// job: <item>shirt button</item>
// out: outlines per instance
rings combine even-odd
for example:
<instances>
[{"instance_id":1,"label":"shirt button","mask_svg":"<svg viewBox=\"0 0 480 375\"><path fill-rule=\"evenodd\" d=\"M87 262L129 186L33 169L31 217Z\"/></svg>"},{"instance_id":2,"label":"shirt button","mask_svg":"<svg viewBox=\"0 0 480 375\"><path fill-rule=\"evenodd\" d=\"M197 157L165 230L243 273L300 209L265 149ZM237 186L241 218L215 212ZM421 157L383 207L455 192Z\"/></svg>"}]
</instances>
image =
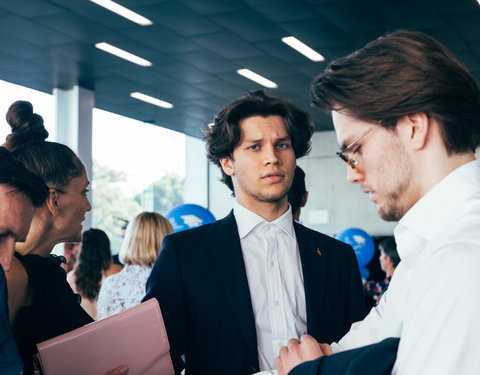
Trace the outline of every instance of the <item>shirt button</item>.
<instances>
[{"instance_id":1,"label":"shirt button","mask_svg":"<svg viewBox=\"0 0 480 375\"><path fill-rule=\"evenodd\" d=\"M272 261L270 261L270 266L273 267L274 267L275 263Z\"/></svg>"},{"instance_id":2,"label":"shirt button","mask_svg":"<svg viewBox=\"0 0 480 375\"><path fill-rule=\"evenodd\" d=\"M273 302L274 306L278 306L279 305L278 301L275 301Z\"/></svg>"}]
</instances>

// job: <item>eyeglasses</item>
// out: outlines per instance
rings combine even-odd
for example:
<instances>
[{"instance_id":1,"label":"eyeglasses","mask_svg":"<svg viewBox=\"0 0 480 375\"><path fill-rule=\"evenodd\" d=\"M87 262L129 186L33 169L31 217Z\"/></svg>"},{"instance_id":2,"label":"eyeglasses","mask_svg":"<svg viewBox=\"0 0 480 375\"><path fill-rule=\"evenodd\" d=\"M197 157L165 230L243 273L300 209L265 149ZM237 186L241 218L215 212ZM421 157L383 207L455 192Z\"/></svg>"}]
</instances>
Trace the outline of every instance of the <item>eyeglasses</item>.
<instances>
[{"instance_id":1,"label":"eyeglasses","mask_svg":"<svg viewBox=\"0 0 480 375\"><path fill-rule=\"evenodd\" d=\"M376 128L376 125L373 125L364 132L357 138L351 143L342 150L336 153L342 160L356 172L358 172L357 168L358 164L358 160L356 159L351 155L349 155L349 150L365 137L375 128Z\"/></svg>"}]
</instances>

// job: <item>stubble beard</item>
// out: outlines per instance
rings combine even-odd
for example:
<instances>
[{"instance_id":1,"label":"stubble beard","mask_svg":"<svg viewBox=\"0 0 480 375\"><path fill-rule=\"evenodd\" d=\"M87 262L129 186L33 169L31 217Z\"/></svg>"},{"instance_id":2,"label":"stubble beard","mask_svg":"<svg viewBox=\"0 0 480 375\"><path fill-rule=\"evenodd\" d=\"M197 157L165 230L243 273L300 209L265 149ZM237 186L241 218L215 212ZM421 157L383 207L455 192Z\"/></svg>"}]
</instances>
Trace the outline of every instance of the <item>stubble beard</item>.
<instances>
[{"instance_id":1,"label":"stubble beard","mask_svg":"<svg viewBox=\"0 0 480 375\"><path fill-rule=\"evenodd\" d=\"M266 203L276 203L280 202L285 199L291 187L291 182L288 187L283 185L283 189L279 191L271 192L267 192L263 191L258 194L256 198L260 201Z\"/></svg>"},{"instance_id":2,"label":"stubble beard","mask_svg":"<svg viewBox=\"0 0 480 375\"><path fill-rule=\"evenodd\" d=\"M406 212L402 208L392 203L388 205L383 207L378 207L377 211L380 218L385 221L390 222L396 222L400 220ZM388 198L387 204L393 201L398 200L398 194L390 194Z\"/></svg>"},{"instance_id":3,"label":"stubble beard","mask_svg":"<svg viewBox=\"0 0 480 375\"><path fill-rule=\"evenodd\" d=\"M282 192L281 194L271 195L268 196L263 194L257 197L258 200L262 202L271 203L276 203L281 201L287 196L287 192Z\"/></svg>"},{"instance_id":4,"label":"stubble beard","mask_svg":"<svg viewBox=\"0 0 480 375\"><path fill-rule=\"evenodd\" d=\"M381 219L388 222L395 222L400 220L412 205L407 202L411 201L410 197L413 193L411 183L412 181L413 167L411 163L406 157L400 148L397 153L399 157L395 164L397 165L398 173L396 177L397 181L396 186L392 187L390 190L383 194L385 198L383 205L377 207L378 214Z\"/></svg>"}]
</instances>

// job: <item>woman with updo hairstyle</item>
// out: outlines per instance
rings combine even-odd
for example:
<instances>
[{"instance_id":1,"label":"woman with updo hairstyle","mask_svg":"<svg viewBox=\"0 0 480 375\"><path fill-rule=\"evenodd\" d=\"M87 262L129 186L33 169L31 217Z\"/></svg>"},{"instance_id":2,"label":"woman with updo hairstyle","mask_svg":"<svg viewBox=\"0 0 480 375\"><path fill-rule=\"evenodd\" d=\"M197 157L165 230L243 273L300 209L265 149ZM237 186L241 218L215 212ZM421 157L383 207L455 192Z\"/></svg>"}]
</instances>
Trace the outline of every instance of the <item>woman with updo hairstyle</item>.
<instances>
[{"instance_id":1,"label":"woman with updo hairstyle","mask_svg":"<svg viewBox=\"0 0 480 375\"><path fill-rule=\"evenodd\" d=\"M73 291L81 296L81 306L93 319L97 320L97 300L104 273L109 267L112 261L109 237L101 230L92 228L84 232L82 240L79 249L79 255L72 271L67 274L67 279Z\"/></svg>"},{"instance_id":2,"label":"woman with updo hairstyle","mask_svg":"<svg viewBox=\"0 0 480 375\"><path fill-rule=\"evenodd\" d=\"M33 357L36 350L36 344L77 328L93 321L80 305L78 296L74 294L67 281L65 273L60 266L60 258L50 254L55 245L62 242L81 242L82 222L91 207L87 194L89 183L84 165L71 149L59 143L45 141L49 135L44 126L42 117L34 112L31 103L24 101L17 101L10 106L6 118L12 130L3 146L9 150L17 160L23 163L27 169L41 177L49 188L49 195L44 205L35 209L33 220L25 242L16 243L15 257L10 271L6 273L10 319L15 339L25 366L25 374L33 374Z\"/></svg>"},{"instance_id":3,"label":"woman with updo hairstyle","mask_svg":"<svg viewBox=\"0 0 480 375\"><path fill-rule=\"evenodd\" d=\"M119 253L119 259L125 266L120 272L109 277L105 278L100 289L97 306L98 310L98 318L101 319L118 313L134 306L138 305L145 294L145 284L151 272L154 263L161 249L163 238L167 235L173 233L173 227L167 219L158 213L152 212L143 212L136 216L128 225L125 237Z\"/></svg>"}]
</instances>

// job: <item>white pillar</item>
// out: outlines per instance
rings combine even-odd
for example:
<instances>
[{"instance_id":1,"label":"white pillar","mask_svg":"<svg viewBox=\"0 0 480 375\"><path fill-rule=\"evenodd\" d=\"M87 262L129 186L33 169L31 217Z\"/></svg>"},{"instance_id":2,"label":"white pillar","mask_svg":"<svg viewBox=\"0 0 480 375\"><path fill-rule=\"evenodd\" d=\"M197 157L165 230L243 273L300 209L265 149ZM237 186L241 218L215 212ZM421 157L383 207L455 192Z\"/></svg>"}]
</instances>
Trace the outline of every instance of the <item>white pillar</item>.
<instances>
[{"instance_id":1,"label":"white pillar","mask_svg":"<svg viewBox=\"0 0 480 375\"><path fill-rule=\"evenodd\" d=\"M208 187L208 161L206 157L206 152L204 142L200 139L189 136L185 136L186 145L185 149L186 155L186 169L184 197L185 203L197 204L206 208L209 206Z\"/></svg>"},{"instance_id":2,"label":"white pillar","mask_svg":"<svg viewBox=\"0 0 480 375\"><path fill-rule=\"evenodd\" d=\"M216 219L221 219L230 211L233 206L233 201L230 190L220 181L221 173L218 167L209 162L206 155L205 143L200 139L186 136L186 166L185 189L185 203L198 204L210 210Z\"/></svg>"},{"instance_id":3,"label":"white pillar","mask_svg":"<svg viewBox=\"0 0 480 375\"><path fill-rule=\"evenodd\" d=\"M66 90L54 88L53 93L55 100L55 115L56 141L68 145L79 157L84 164L90 180L92 179L92 111L94 107L94 92L78 86L74 86L73 88ZM83 224L84 229L90 228L91 224L91 212L86 214L86 218ZM88 195L91 202L91 190Z\"/></svg>"}]
</instances>

